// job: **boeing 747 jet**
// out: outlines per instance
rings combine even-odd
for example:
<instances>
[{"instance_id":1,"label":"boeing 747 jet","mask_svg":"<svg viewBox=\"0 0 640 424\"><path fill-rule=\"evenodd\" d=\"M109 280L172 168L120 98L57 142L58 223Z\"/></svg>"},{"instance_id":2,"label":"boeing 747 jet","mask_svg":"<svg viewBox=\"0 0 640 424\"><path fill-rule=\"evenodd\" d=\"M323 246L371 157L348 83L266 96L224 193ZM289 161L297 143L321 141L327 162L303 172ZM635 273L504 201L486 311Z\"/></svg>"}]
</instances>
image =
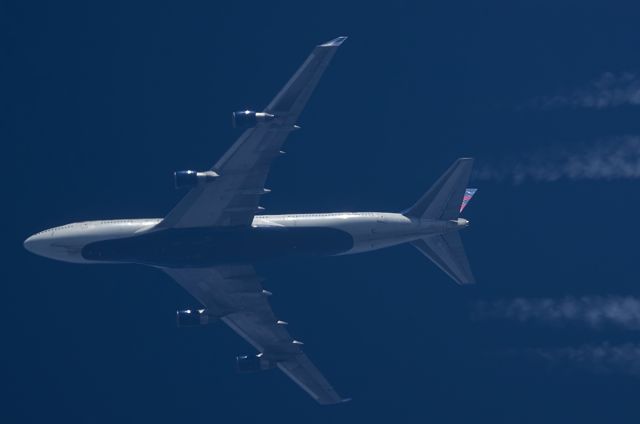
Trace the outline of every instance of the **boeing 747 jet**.
<instances>
[{"instance_id":1,"label":"boeing 747 jet","mask_svg":"<svg viewBox=\"0 0 640 424\"><path fill-rule=\"evenodd\" d=\"M247 110L233 113L233 126L246 128L240 137L208 171L175 171L175 187L189 190L185 196L164 218L108 220L73 223L39 232L25 240L24 247L35 254L57 260L78 263L136 263L158 268L175 280L201 304L190 309L177 311L178 326L200 326L216 321L224 322L256 349L258 354L237 356L238 371L248 372L279 368L320 404L336 404L344 401L302 350L303 343L292 338L287 329L287 323L277 318L268 301L270 293L261 286L261 278L253 268L257 262L287 255L345 255L370 251L409 242L460 285L474 282L458 232L470 223L458 216L476 190L466 188L472 167L472 158L459 158L415 204L401 213L370 212L270 215L261 214L260 200L268 191L265 184L272 162L283 153L281 149L318 82L345 37L339 37L317 47L266 108L260 112Z\"/></svg>"}]
</instances>

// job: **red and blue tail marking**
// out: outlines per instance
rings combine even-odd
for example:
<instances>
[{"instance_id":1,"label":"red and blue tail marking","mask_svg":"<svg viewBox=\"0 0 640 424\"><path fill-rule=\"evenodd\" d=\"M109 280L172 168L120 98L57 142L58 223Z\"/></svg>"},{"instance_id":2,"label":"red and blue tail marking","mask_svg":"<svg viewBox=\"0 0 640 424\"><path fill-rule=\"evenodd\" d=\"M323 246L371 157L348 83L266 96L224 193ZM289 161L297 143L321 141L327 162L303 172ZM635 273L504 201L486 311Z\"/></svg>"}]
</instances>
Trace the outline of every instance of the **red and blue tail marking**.
<instances>
[{"instance_id":1,"label":"red and blue tail marking","mask_svg":"<svg viewBox=\"0 0 640 424\"><path fill-rule=\"evenodd\" d=\"M463 198L462 203L460 207L460 212L462 212L474 195L477 191L477 189L473 188L467 188L465 191Z\"/></svg>"}]
</instances>

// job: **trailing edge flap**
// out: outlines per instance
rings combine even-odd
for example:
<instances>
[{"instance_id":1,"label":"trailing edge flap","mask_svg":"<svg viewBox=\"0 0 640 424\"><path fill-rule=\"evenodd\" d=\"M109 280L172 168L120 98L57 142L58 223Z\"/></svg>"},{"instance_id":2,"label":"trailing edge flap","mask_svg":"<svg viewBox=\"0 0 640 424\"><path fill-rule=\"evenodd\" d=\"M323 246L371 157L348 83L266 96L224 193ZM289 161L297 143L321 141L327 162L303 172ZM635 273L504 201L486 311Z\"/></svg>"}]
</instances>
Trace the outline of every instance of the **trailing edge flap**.
<instances>
[{"instance_id":1,"label":"trailing edge flap","mask_svg":"<svg viewBox=\"0 0 640 424\"><path fill-rule=\"evenodd\" d=\"M455 232L451 232L442 235L430 236L411 242L411 244L427 257L454 280L459 284L473 284L475 282L459 233Z\"/></svg>"}]
</instances>

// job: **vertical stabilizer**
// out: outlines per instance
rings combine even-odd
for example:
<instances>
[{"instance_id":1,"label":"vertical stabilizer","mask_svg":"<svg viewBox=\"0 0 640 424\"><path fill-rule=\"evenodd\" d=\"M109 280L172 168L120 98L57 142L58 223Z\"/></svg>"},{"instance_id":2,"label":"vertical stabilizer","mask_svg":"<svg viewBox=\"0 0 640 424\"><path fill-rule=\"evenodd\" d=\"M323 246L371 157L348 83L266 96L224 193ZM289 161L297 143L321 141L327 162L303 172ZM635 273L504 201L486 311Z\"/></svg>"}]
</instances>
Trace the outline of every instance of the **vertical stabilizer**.
<instances>
[{"instance_id":1,"label":"vertical stabilizer","mask_svg":"<svg viewBox=\"0 0 640 424\"><path fill-rule=\"evenodd\" d=\"M425 194L412 206L403 212L404 215L423 219L450 220L457 218L460 212L460 207L463 201L463 198L471 173L473 162L473 158L460 158L447 170Z\"/></svg>"}]
</instances>

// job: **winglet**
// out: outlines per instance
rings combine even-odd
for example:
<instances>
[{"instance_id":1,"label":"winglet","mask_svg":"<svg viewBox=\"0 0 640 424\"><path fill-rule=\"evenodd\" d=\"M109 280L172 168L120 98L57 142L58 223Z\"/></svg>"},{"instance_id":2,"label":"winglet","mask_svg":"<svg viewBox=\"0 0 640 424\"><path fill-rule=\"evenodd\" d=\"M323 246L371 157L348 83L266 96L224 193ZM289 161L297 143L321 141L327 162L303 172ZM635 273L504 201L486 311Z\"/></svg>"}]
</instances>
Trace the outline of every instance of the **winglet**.
<instances>
[{"instance_id":1,"label":"winglet","mask_svg":"<svg viewBox=\"0 0 640 424\"><path fill-rule=\"evenodd\" d=\"M347 36L341 36L334 39L320 45L322 47L339 47L347 38Z\"/></svg>"}]
</instances>

